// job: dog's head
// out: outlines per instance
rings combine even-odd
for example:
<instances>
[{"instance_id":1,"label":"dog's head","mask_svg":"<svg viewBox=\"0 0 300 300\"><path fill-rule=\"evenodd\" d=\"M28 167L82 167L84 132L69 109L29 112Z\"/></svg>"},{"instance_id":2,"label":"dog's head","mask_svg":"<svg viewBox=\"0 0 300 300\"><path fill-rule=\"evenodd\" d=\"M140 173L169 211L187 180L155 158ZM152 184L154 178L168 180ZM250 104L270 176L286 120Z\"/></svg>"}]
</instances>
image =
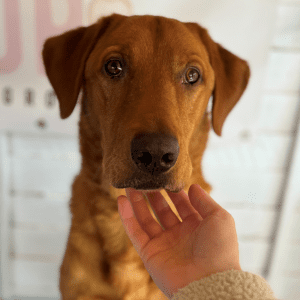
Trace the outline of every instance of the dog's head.
<instances>
[{"instance_id":1,"label":"dog's head","mask_svg":"<svg viewBox=\"0 0 300 300\"><path fill-rule=\"evenodd\" d=\"M43 56L46 72L59 100L60 114L63 119L70 116L76 104L80 89L84 90L84 108L80 117L90 124L90 130L101 137L101 153L104 169L111 184L117 188L133 187L137 189L155 189L164 188L178 192L192 174L191 140L202 122L210 96L213 95L212 124L215 133L220 136L224 122L228 115L240 98L247 85L250 73L247 63L212 40L206 30L195 23L183 23L177 20L153 16L135 16L129 17L113 14L88 27L81 27L58 36L50 38L45 42Z\"/></svg>"}]
</instances>

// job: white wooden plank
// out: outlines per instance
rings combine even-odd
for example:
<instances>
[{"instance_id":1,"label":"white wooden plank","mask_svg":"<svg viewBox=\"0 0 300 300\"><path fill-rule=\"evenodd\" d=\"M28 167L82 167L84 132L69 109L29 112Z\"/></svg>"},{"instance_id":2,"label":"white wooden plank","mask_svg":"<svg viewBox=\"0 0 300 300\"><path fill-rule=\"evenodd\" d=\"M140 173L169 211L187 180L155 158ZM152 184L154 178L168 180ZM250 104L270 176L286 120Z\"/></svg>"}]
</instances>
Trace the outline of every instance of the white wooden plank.
<instances>
[{"instance_id":1,"label":"white wooden plank","mask_svg":"<svg viewBox=\"0 0 300 300\"><path fill-rule=\"evenodd\" d=\"M231 140L217 141L218 144L210 143L205 153L203 160L203 166L205 171L215 169L240 170L241 172L247 170L273 170L275 169L280 170L284 168L286 156L290 142L290 135L282 135L276 134L272 135L266 134L261 134L249 139L250 140L243 141L235 139Z\"/></svg>"},{"instance_id":2,"label":"white wooden plank","mask_svg":"<svg viewBox=\"0 0 300 300\"><path fill-rule=\"evenodd\" d=\"M58 289L58 284L52 284L52 285L48 283L42 284L34 284L33 282L30 284L23 285L19 284L15 284L15 296L19 299L25 298L26 296L30 297L38 297L38 299L41 297L45 297L46 299L53 300L61 300L60 293Z\"/></svg>"},{"instance_id":3,"label":"white wooden plank","mask_svg":"<svg viewBox=\"0 0 300 300\"><path fill-rule=\"evenodd\" d=\"M243 271L251 272L255 274L262 275L262 267L265 261L266 257L268 253L269 243L266 241L258 240L250 241L246 241L239 239L239 244L240 264Z\"/></svg>"},{"instance_id":4,"label":"white wooden plank","mask_svg":"<svg viewBox=\"0 0 300 300\"><path fill-rule=\"evenodd\" d=\"M289 243L285 245L285 254L282 258L280 262L282 266L283 270L283 273L287 275L288 274L292 275L294 272L295 277L298 276L300 277L300 243L298 244L289 242Z\"/></svg>"},{"instance_id":5,"label":"white wooden plank","mask_svg":"<svg viewBox=\"0 0 300 300\"><path fill-rule=\"evenodd\" d=\"M275 208L271 209L252 209L246 208L248 209L227 208L227 210L233 217L235 221L236 228L239 238L253 238L264 239L267 241L271 234L271 231L273 227L274 222L276 222L276 213Z\"/></svg>"},{"instance_id":6,"label":"white wooden plank","mask_svg":"<svg viewBox=\"0 0 300 300\"><path fill-rule=\"evenodd\" d=\"M34 159L57 160L72 160L76 164L80 163L81 159L79 152L79 142L77 138L53 136L45 135L44 136L33 134L13 134L14 137L12 141L12 149L14 158L25 159Z\"/></svg>"},{"instance_id":7,"label":"white wooden plank","mask_svg":"<svg viewBox=\"0 0 300 300\"><path fill-rule=\"evenodd\" d=\"M275 33L273 41L273 45L277 47L296 48L300 50L300 5L286 5L285 6L283 2L282 5L279 5L277 11L278 11L278 15L275 28Z\"/></svg>"},{"instance_id":8,"label":"white wooden plank","mask_svg":"<svg viewBox=\"0 0 300 300\"><path fill-rule=\"evenodd\" d=\"M297 95L280 94L275 95L271 95L265 94L262 99L262 104L258 112L258 119L256 123L259 132L272 134L277 133L286 134L291 133L293 125L294 125L296 109L299 101Z\"/></svg>"},{"instance_id":9,"label":"white wooden plank","mask_svg":"<svg viewBox=\"0 0 300 300\"><path fill-rule=\"evenodd\" d=\"M69 200L61 202L57 201L52 201L46 198L42 199L24 197L20 197L16 196L18 197L14 197L14 226L18 228L24 226L28 228L38 228L42 229L65 230L69 228L71 216L69 210Z\"/></svg>"},{"instance_id":10,"label":"white wooden plank","mask_svg":"<svg viewBox=\"0 0 300 300\"><path fill-rule=\"evenodd\" d=\"M37 297L39 296L50 297L52 296L57 297L59 294L58 288L59 272L59 264L46 263L26 261L16 260L13 265L14 265L15 291L17 295L23 296L33 296Z\"/></svg>"},{"instance_id":11,"label":"white wooden plank","mask_svg":"<svg viewBox=\"0 0 300 300\"><path fill-rule=\"evenodd\" d=\"M294 7L298 5L300 5L300 0L279 0L278 3L282 5L290 5Z\"/></svg>"},{"instance_id":12,"label":"white wooden plank","mask_svg":"<svg viewBox=\"0 0 300 300\"><path fill-rule=\"evenodd\" d=\"M12 175L14 179L14 189L23 191L39 191L44 197L46 191L50 191L62 193L70 191L72 183L80 168L79 164L75 165L73 161L68 160L64 161L38 160L38 159L33 160L13 159Z\"/></svg>"},{"instance_id":13,"label":"white wooden plank","mask_svg":"<svg viewBox=\"0 0 300 300\"><path fill-rule=\"evenodd\" d=\"M299 93L300 89L300 53L287 53L272 51L269 57L269 65L265 85L265 91L274 93L276 92Z\"/></svg>"},{"instance_id":14,"label":"white wooden plank","mask_svg":"<svg viewBox=\"0 0 300 300\"><path fill-rule=\"evenodd\" d=\"M294 213L291 217L291 227L290 242L297 245L300 244L300 220L300 205L298 204L297 207ZM299 204L300 200L300 194L298 197L298 202Z\"/></svg>"},{"instance_id":15,"label":"white wooden plank","mask_svg":"<svg viewBox=\"0 0 300 300\"><path fill-rule=\"evenodd\" d=\"M0 248L0 260L0 294L3 298L12 296L13 289L12 282L13 278L13 274L11 270L10 252L11 240L12 231L10 226L12 214L12 202L10 197L11 181L11 162L9 158L9 140L4 132L0 132L0 243L1 241Z\"/></svg>"},{"instance_id":16,"label":"white wooden plank","mask_svg":"<svg viewBox=\"0 0 300 300\"><path fill-rule=\"evenodd\" d=\"M291 140L291 138L288 134L287 136L281 135L258 135L257 140L256 146L254 149L254 155L259 167L260 168L268 170L275 170L273 169L281 170L285 167L287 155Z\"/></svg>"},{"instance_id":17,"label":"white wooden plank","mask_svg":"<svg viewBox=\"0 0 300 300\"><path fill-rule=\"evenodd\" d=\"M299 300L299 295L300 277L290 276L287 273L286 276L284 276L280 277L280 282L277 283L277 285L271 284L271 286L275 294L278 298L278 300ZM268 282L270 283L269 279Z\"/></svg>"},{"instance_id":18,"label":"white wooden plank","mask_svg":"<svg viewBox=\"0 0 300 300\"><path fill-rule=\"evenodd\" d=\"M8 106L0 105L1 109L0 113L0 128L26 134L29 132L42 135L47 134L58 134L67 135L71 137L75 137L78 136L78 129L77 125L79 118L79 106L76 106L71 116L67 119L62 120L59 116L59 112L57 112L57 115L52 116L47 113L36 113L34 109L30 110L24 110L24 108L16 108L12 106ZM39 121L43 122L44 126L43 128L39 127ZM0 84L0 90L3 90L3 86L2 88Z\"/></svg>"},{"instance_id":19,"label":"white wooden plank","mask_svg":"<svg viewBox=\"0 0 300 300\"><path fill-rule=\"evenodd\" d=\"M66 232L60 231L55 232L40 230L23 230L18 228L14 230L14 247L15 255L21 254L42 255L46 255L50 254L60 258L63 256L69 232L65 231ZM50 258L53 256L49 256Z\"/></svg>"},{"instance_id":20,"label":"white wooden plank","mask_svg":"<svg viewBox=\"0 0 300 300\"><path fill-rule=\"evenodd\" d=\"M215 200L227 209L242 208L257 209L255 208L273 209L278 198L278 194L280 190L280 185L282 181L284 174L283 172L263 172L259 171L255 172L245 171L225 170L219 169L221 170L207 171L205 173L205 177L212 186L213 189L211 195Z\"/></svg>"},{"instance_id":21,"label":"white wooden plank","mask_svg":"<svg viewBox=\"0 0 300 300\"><path fill-rule=\"evenodd\" d=\"M299 245L297 244L298 238L292 230L299 225L300 190L300 120L298 119L295 126L297 135L295 141L293 157L290 158L290 166L291 168L283 201L282 206L281 218L278 221L278 230L275 242L270 271L269 280L271 284L280 297L285 297L290 296L289 299L299 299L300 297L299 283L300 269L300 261L294 260L294 267L297 272L286 271L290 266L291 262L287 262L286 259L289 247L294 247L295 251ZM289 284L289 290L283 286L283 280L286 276L292 278L292 276L296 277L298 285ZM300 119L300 112L298 109L298 117Z\"/></svg>"}]
</instances>

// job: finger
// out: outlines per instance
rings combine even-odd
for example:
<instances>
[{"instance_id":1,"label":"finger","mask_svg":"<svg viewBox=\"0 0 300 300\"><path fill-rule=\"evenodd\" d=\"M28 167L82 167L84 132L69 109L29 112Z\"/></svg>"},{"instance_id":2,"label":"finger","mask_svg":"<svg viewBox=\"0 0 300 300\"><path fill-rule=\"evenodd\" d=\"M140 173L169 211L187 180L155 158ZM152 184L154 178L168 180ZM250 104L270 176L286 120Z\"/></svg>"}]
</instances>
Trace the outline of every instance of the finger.
<instances>
[{"instance_id":1,"label":"finger","mask_svg":"<svg viewBox=\"0 0 300 300\"><path fill-rule=\"evenodd\" d=\"M197 184L192 184L190 187L189 192L188 192L191 203L197 211L202 217L204 219L210 215L214 214L218 211L222 211L224 210L219 204L214 201L212 197L207 193Z\"/></svg>"},{"instance_id":2,"label":"finger","mask_svg":"<svg viewBox=\"0 0 300 300\"><path fill-rule=\"evenodd\" d=\"M199 214L190 202L190 200L188 196L183 189L178 193L174 193L167 191L167 193L174 204L182 220L183 220L192 215L196 213ZM199 216L199 219L202 220L201 216Z\"/></svg>"},{"instance_id":3,"label":"finger","mask_svg":"<svg viewBox=\"0 0 300 300\"><path fill-rule=\"evenodd\" d=\"M127 234L136 250L138 254L141 254L141 251L150 240L149 236L147 234L140 226L140 225L136 219L130 203L126 196L120 196L117 198L118 206L118 210L124 227Z\"/></svg>"},{"instance_id":4,"label":"finger","mask_svg":"<svg viewBox=\"0 0 300 300\"><path fill-rule=\"evenodd\" d=\"M152 193L148 193L145 195L148 199L152 207L155 212L156 216L163 227L164 229L168 229L171 228L177 224L181 222L171 209L164 197L160 192L156 192Z\"/></svg>"},{"instance_id":5,"label":"finger","mask_svg":"<svg viewBox=\"0 0 300 300\"><path fill-rule=\"evenodd\" d=\"M156 221L152 216L148 207L145 199L142 193L131 188L127 188L125 189L127 196L127 197L130 202L136 218L142 229L148 234L150 238L152 238L160 234L164 231L163 230L162 228Z\"/></svg>"}]
</instances>

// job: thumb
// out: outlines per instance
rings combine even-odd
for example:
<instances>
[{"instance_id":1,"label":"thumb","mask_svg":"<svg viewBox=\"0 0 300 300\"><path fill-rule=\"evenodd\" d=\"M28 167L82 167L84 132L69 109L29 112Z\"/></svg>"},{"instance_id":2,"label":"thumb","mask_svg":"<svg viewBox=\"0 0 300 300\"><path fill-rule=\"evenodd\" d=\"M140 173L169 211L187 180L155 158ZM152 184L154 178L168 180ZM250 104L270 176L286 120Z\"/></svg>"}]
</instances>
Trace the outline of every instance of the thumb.
<instances>
[{"instance_id":1,"label":"thumb","mask_svg":"<svg viewBox=\"0 0 300 300\"><path fill-rule=\"evenodd\" d=\"M150 240L150 239L146 232L142 229L135 216L129 200L128 201L127 197L122 195L117 198L118 205L118 209L121 219L122 222L126 232L138 254L141 256L141 251Z\"/></svg>"}]
</instances>

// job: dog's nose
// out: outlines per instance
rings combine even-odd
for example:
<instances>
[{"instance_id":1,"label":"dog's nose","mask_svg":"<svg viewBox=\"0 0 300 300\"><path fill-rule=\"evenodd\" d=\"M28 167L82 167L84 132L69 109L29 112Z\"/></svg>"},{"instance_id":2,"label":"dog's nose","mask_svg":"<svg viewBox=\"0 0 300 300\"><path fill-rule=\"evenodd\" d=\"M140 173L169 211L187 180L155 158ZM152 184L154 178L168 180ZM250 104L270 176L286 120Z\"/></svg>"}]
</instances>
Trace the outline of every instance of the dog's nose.
<instances>
[{"instance_id":1,"label":"dog's nose","mask_svg":"<svg viewBox=\"0 0 300 300\"><path fill-rule=\"evenodd\" d=\"M150 173L153 175L158 175L167 171L174 166L177 160L179 153L179 145L177 139L173 136L167 134L149 133L138 133L133 139L131 143L131 153L132 159L138 168L145 172Z\"/></svg>"}]
</instances>

